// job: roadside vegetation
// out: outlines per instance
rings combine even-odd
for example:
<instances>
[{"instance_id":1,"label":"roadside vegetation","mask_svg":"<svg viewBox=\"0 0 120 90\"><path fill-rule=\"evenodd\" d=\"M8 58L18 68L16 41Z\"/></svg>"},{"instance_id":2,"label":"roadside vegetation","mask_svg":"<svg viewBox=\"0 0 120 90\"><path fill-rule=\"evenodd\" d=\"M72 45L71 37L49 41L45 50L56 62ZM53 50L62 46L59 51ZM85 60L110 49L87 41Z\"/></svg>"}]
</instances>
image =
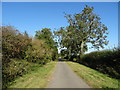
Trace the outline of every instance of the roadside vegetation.
<instances>
[{"instance_id":1,"label":"roadside vegetation","mask_svg":"<svg viewBox=\"0 0 120 90\"><path fill-rule=\"evenodd\" d=\"M86 5L83 10L79 13L71 15L72 14L65 14L65 16L68 22L68 26L64 27L62 27L57 31L55 31L55 34L58 39L58 45L62 48L60 53L61 57L65 60L76 62L87 66L98 71L108 75L113 78L118 79L120 79L120 47L116 47L111 50L106 50L100 51L100 49L104 49L104 48L107 44L108 46L109 40L107 40L108 30L109 30L106 25L101 22L101 17L94 13L94 7L90 7ZM86 50L87 52L89 48L93 48L97 50L88 54L85 54Z\"/></svg>"},{"instance_id":2,"label":"roadside vegetation","mask_svg":"<svg viewBox=\"0 0 120 90\"><path fill-rule=\"evenodd\" d=\"M101 17L94 13L94 7L90 7L86 5L83 10L79 13L73 15L65 13L65 17L68 21L68 25L65 27L61 27L57 30L52 33L51 29L47 28L43 28L42 30L38 30L33 38L28 35L26 31L22 33L17 30L12 26L2 26L2 80L3 88L14 87L14 88L21 87L31 87L29 88L37 87L41 87L41 88L45 86L47 82L46 82L49 75L55 64L56 63L54 63L50 61L55 61L58 57L58 56L63 58L64 60L73 61L68 63L73 69L76 72L83 78L88 82L88 84L94 87L99 88L117 88L118 84L118 80L120 79L120 47L115 48L112 50L108 50L92 52L88 54L85 54L86 50L87 52L89 48L94 48L98 50L102 48L103 49L109 42L107 39L108 31L109 33L107 26L101 22ZM59 55L58 54L58 48L62 50L61 51ZM32 83L32 80L36 82ZM87 45L89 44L90 46ZM76 62L78 63L73 63Z\"/></svg>"},{"instance_id":3,"label":"roadside vegetation","mask_svg":"<svg viewBox=\"0 0 120 90\"><path fill-rule=\"evenodd\" d=\"M53 61L49 63L48 63L45 65L41 67L37 64L38 65L33 65L32 70L31 72L30 70L30 72L26 74L21 77L18 78L13 82L10 84L12 85L7 88L45 88L48 83L52 73L54 70L56 63L57 62Z\"/></svg>"},{"instance_id":4,"label":"roadside vegetation","mask_svg":"<svg viewBox=\"0 0 120 90\"><path fill-rule=\"evenodd\" d=\"M98 50L105 47L105 45L107 45L109 41L107 40L108 30L107 26L101 22L101 18L96 14L94 12L94 8L92 7L90 7L86 5L86 7L84 7L84 9L80 12L82 13L72 14L74 15L69 14L65 14L65 16L68 22L68 26L64 27L62 27L57 31L55 31L55 34L58 39L58 44L62 49L64 57L72 61L74 57L75 58L79 58L76 60L79 60L80 56L84 54L89 48L94 48ZM88 45L89 42L89 47Z\"/></svg>"},{"instance_id":5,"label":"roadside vegetation","mask_svg":"<svg viewBox=\"0 0 120 90\"><path fill-rule=\"evenodd\" d=\"M72 62L67 62L69 65L73 70L75 72L84 80L86 81L88 85L89 85L93 88L118 88L118 84L120 82L116 79L109 77L105 74L103 74L95 70L90 68L78 63Z\"/></svg>"},{"instance_id":6,"label":"roadside vegetation","mask_svg":"<svg viewBox=\"0 0 120 90\"><path fill-rule=\"evenodd\" d=\"M82 55L79 61L77 62L79 63L87 66L98 71L108 75L111 77L118 79L120 79L120 46L119 48L115 48L112 50L106 50L102 51L90 52L92 53Z\"/></svg>"},{"instance_id":7,"label":"roadside vegetation","mask_svg":"<svg viewBox=\"0 0 120 90\"><path fill-rule=\"evenodd\" d=\"M53 39L53 38L52 34L50 30L51 29L45 28L39 31L36 31L36 34L34 38L28 37L30 36L26 33L28 32L21 33L12 26L2 26L2 60L2 75L3 81L2 79L3 88L7 88L10 84L12 82L17 78L25 74L34 69L34 67L40 67L48 63L48 62L56 60L57 56L57 48L55 43ZM49 42L47 38L47 36L49 38ZM41 37L43 38L40 38Z\"/></svg>"}]
</instances>

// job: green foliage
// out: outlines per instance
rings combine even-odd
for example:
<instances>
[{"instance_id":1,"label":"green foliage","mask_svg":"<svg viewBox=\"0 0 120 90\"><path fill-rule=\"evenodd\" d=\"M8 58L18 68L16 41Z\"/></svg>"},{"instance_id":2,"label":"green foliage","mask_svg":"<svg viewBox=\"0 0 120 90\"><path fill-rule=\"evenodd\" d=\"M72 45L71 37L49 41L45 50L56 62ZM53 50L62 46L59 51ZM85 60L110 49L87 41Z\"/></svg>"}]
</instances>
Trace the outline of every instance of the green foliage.
<instances>
[{"instance_id":1,"label":"green foliage","mask_svg":"<svg viewBox=\"0 0 120 90\"><path fill-rule=\"evenodd\" d=\"M69 25L65 28L62 27L61 29L55 32L56 36L58 36L60 42L59 43L62 48L67 48L68 54L69 59L74 56L74 57L78 57L83 54L84 54L84 52L88 50L87 42L88 43L89 43L93 46L90 48L97 48L95 49L103 48L105 47L103 46L108 44L108 41L106 39L108 33L107 30L108 30L106 26L100 21L100 17L94 13L93 12L94 8L92 7L86 6L82 11L81 13L76 14L72 15L68 14L65 14L66 19L67 18Z\"/></svg>"},{"instance_id":2,"label":"green foliage","mask_svg":"<svg viewBox=\"0 0 120 90\"><path fill-rule=\"evenodd\" d=\"M12 82L12 84L7 88L18 88L16 89L21 88L45 88L47 86L48 82L48 80L54 70L56 63L57 62L51 62L49 63L48 63L45 65L41 67L37 64L35 66L33 63L32 68L33 70L28 72L27 74L23 75L23 76L16 79L14 80L16 81Z\"/></svg>"},{"instance_id":3,"label":"green foliage","mask_svg":"<svg viewBox=\"0 0 120 90\"><path fill-rule=\"evenodd\" d=\"M37 63L35 64L43 65L52 60L55 60L57 56L57 48L54 43L55 43L51 35L52 35L52 32L47 29L42 30L41 33L36 32L36 38L31 39L27 33L26 30L23 34L21 33L13 27L11 26L2 26L2 59L2 67L3 83L3 87L6 88L10 83L12 81L16 78L25 74L31 70L32 70L32 68L30 64Z\"/></svg>"},{"instance_id":4,"label":"green foliage","mask_svg":"<svg viewBox=\"0 0 120 90\"><path fill-rule=\"evenodd\" d=\"M10 62L10 58L20 58L21 59L22 57L22 60L25 56L25 52L27 49L31 44L30 45L31 41L31 38L29 38L22 34L17 30L13 27L11 26L3 26L2 29L2 50L3 58L2 56L3 60L3 64L5 64L9 62Z\"/></svg>"},{"instance_id":5,"label":"green foliage","mask_svg":"<svg viewBox=\"0 0 120 90\"><path fill-rule=\"evenodd\" d=\"M26 61L28 61L41 64L45 64L49 61L47 60L52 60L51 56L52 54L50 50L50 48L48 48L46 43L42 40L34 39L32 42L32 46L30 47L29 48L26 52L26 58L24 58L28 60Z\"/></svg>"},{"instance_id":6,"label":"green foliage","mask_svg":"<svg viewBox=\"0 0 120 90\"><path fill-rule=\"evenodd\" d=\"M44 28L40 31L36 31L35 39L36 38L40 40L44 40L44 42L49 49L48 52L52 54L49 54L49 57L52 57L52 60L55 60L57 57L58 52L57 48L57 44L56 43L53 39L54 36L53 35L51 31L52 30L48 28Z\"/></svg>"},{"instance_id":7,"label":"green foliage","mask_svg":"<svg viewBox=\"0 0 120 90\"><path fill-rule=\"evenodd\" d=\"M80 61L79 59L79 63L81 63L92 68L104 73L105 73L111 76L111 77L120 78L120 48L113 48L115 49L111 50L98 51L83 55L82 54Z\"/></svg>"},{"instance_id":8,"label":"green foliage","mask_svg":"<svg viewBox=\"0 0 120 90\"><path fill-rule=\"evenodd\" d=\"M76 62L78 60L75 58L73 58L73 61Z\"/></svg>"},{"instance_id":9,"label":"green foliage","mask_svg":"<svg viewBox=\"0 0 120 90\"><path fill-rule=\"evenodd\" d=\"M52 48L54 44L54 41L52 37L53 37L52 34L53 33L49 30L51 29L45 28L40 31L36 31L36 33L35 37L38 39L44 40L46 44L47 44L51 47L49 48Z\"/></svg>"},{"instance_id":10,"label":"green foliage","mask_svg":"<svg viewBox=\"0 0 120 90\"><path fill-rule=\"evenodd\" d=\"M35 68L36 65L39 66L36 64L33 64L28 62L24 60L19 59L21 60L15 59L11 59L11 62L7 64L7 65L3 67L3 72L2 70L3 74L2 72L3 76L2 75L3 83L2 81L3 85L3 88L7 88L7 86L8 86L12 83L10 82L16 79L14 78L16 78L23 75L24 74L25 74L32 70L33 71L34 70L33 65Z\"/></svg>"},{"instance_id":11,"label":"green foliage","mask_svg":"<svg viewBox=\"0 0 120 90\"><path fill-rule=\"evenodd\" d=\"M66 49L62 49L60 53L62 57L66 57L67 55L67 50Z\"/></svg>"}]
</instances>

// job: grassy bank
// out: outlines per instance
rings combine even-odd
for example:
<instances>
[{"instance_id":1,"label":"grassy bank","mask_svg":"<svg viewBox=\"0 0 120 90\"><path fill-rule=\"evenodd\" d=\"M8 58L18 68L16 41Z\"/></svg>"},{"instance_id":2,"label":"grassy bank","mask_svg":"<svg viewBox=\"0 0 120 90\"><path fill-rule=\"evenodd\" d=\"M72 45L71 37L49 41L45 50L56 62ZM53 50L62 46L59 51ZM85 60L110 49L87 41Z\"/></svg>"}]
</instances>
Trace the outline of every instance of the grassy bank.
<instances>
[{"instance_id":1,"label":"grassy bank","mask_svg":"<svg viewBox=\"0 0 120 90\"><path fill-rule=\"evenodd\" d=\"M80 59L78 59L78 61L79 63L91 68L103 73L108 75L113 78L120 79L120 47L116 48L112 48L114 49L110 50L96 51L86 54L81 55Z\"/></svg>"},{"instance_id":2,"label":"grassy bank","mask_svg":"<svg viewBox=\"0 0 120 90\"><path fill-rule=\"evenodd\" d=\"M53 71L56 64L56 62L51 62L41 67L36 67L38 66L34 67L37 68L33 70L35 71L32 71L26 74L21 77L17 78L13 83L12 81L12 85L7 88L43 88L47 85L48 81L48 80L50 77Z\"/></svg>"},{"instance_id":3,"label":"grassy bank","mask_svg":"<svg viewBox=\"0 0 120 90\"><path fill-rule=\"evenodd\" d=\"M67 62L68 64L73 70L75 72L88 83L91 87L96 88L118 88L118 81L119 80L115 79L109 77L105 74L103 74L97 71L83 65L77 63L71 62Z\"/></svg>"}]
</instances>

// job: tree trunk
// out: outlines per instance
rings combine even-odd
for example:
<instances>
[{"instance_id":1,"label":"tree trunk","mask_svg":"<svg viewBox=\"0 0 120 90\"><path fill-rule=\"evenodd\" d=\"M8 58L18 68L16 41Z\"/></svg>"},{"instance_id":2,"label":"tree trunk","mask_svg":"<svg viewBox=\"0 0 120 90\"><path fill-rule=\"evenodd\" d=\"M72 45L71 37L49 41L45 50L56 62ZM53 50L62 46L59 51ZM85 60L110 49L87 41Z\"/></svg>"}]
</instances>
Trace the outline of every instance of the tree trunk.
<instances>
[{"instance_id":1,"label":"tree trunk","mask_svg":"<svg viewBox=\"0 0 120 90\"><path fill-rule=\"evenodd\" d=\"M85 54L84 53L83 48L84 50L84 41L82 41L81 46L81 55Z\"/></svg>"}]
</instances>

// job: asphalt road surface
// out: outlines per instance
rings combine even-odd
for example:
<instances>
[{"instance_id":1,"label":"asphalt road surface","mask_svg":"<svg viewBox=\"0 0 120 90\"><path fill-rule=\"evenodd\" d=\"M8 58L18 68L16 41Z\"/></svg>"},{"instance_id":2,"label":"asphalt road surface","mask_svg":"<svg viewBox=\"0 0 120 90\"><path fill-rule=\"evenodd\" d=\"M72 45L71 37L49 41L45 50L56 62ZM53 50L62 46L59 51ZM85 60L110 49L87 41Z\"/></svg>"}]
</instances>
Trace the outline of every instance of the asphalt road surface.
<instances>
[{"instance_id":1,"label":"asphalt road surface","mask_svg":"<svg viewBox=\"0 0 120 90\"><path fill-rule=\"evenodd\" d=\"M54 72L52 77L47 87L48 88L89 88L91 87L87 85L80 77L75 74L75 72L73 72L69 66L68 67L67 63L63 62L58 62L57 66L56 67L55 72Z\"/></svg>"}]
</instances>

